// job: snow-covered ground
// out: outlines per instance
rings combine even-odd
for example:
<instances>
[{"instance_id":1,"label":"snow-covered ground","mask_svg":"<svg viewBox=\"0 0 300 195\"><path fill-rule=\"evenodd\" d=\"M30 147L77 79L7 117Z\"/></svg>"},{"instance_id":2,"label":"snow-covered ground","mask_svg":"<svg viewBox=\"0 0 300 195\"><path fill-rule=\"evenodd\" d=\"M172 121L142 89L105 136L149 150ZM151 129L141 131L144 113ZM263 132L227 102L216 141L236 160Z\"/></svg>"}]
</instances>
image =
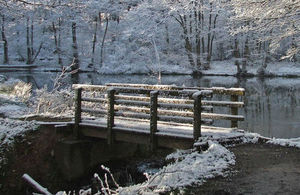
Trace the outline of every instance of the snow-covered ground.
<instances>
[{"instance_id":1,"label":"snow-covered ground","mask_svg":"<svg viewBox=\"0 0 300 195\"><path fill-rule=\"evenodd\" d=\"M300 63L288 62L271 62L273 63L269 63L266 69L267 72L273 75L282 76L300 76ZM211 64L211 69L207 70L203 70L202 73L205 75L217 75L228 76L232 76L236 75L237 71L237 67L234 65L234 61L233 60L229 60L227 61L213 61ZM247 72L253 74L253 75L257 75L257 71L259 68L259 66L247 66Z\"/></svg>"}]
</instances>

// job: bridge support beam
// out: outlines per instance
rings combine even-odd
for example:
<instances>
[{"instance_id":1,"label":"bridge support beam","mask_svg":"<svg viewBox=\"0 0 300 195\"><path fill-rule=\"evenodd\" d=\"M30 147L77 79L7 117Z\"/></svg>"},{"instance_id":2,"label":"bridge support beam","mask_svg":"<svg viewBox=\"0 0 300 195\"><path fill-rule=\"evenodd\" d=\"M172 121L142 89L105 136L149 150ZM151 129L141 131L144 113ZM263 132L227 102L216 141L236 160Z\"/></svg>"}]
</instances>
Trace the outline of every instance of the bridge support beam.
<instances>
[{"instance_id":1,"label":"bridge support beam","mask_svg":"<svg viewBox=\"0 0 300 195\"><path fill-rule=\"evenodd\" d=\"M81 121L81 102L82 96L81 98L82 92L82 88L77 88L79 89L75 89L75 124L73 130L73 134L74 138L79 138L79 124Z\"/></svg>"},{"instance_id":2,"label":"bridge support beam","mask_svg":"<svg viewBox=\"0 0 300 195\"><path fill-rule=\"evenodd\" d=\"M66 140L58 142L55 147L54 151L56 163L64 178L70 181L76 179L85 175L87 171L96 167L108 161L112 160L116 160L128 157L132 157L136 153L138 149L138 144L127 143L123 142L117 142L119 143L109 147L106 140L89 141L89 140L77 140Z\"/></svg>"},{"instance_id":3,"label":"bridge support beam","mask_svg":"<svg viewBox=\"0 0 300 195\"><path fill-rule=\"evenodd\" d=\"M194 112L193 117L194 115L193 126L193 135L194 141L197 141L200 136L201 138L201 100L202 96L201 91L200 91L193 94L194 103L194 107L193 112Z\"/></svg>"},{"instance_id":4,"label":"bridge support beam","mask_svg":"<svg viewBox=\"0 0 300 195\"><path fill-rule=\"evenodd\" d=\"M112 145L114 140L113 137L114 118L115 113L114 109L115 99L115 92L116 92L113 88L109 88L107 92L108 101L107 114L107 143L110 145Z\"/></svg>"},{"instance_id":5,"label":"bridge support beam","mask_svg":"<svg viewBox=\"0 0 300 195\"><path fill-rule=\"evenodd\" d=\"M158 98L158 91L151 91L150 94L150 143L151 151L155 151L157 148L157 139L155 135L156 132L158 132L157 127L157 116Z\"/></svg>"}]
</instances>

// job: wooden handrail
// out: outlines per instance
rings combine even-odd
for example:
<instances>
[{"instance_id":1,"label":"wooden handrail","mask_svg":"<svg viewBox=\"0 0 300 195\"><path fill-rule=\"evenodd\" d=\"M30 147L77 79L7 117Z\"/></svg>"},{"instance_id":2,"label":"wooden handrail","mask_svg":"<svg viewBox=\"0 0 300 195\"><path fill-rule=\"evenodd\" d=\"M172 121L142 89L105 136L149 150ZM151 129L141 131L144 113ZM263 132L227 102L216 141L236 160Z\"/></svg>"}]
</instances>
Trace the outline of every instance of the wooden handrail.
<instances>
[{"instance_id":1,"label":"wooden handrail","mask_svg":"<svg viewBox=\"0 0 300 195\"><path fill-rule=\"evenodd\" d=\"M139 84L120 83L107 83L104 85L109 86L127 87L142 88L152 90L182 90L186 89L195 90L213 90L211 91L215 94L232 95L244 96L245 94L245 89L241 88L233 88L215 87L210 88L202 87L183 87L172 85L157 85Z\"/></svg>"},{"instance_id":2,"label":"wooden handrail","mask_svg":"<svg viewBox=\"0 0 300 195\"><path fill-rule=\"evenodd\" d=\"M158 133L158 121L165 121L181 123L193 124L193 138L196 142L201 135L201 125L205 123L210 123L214 120L231 120L231 127L236 128L239 121L244 120L244 116L238 115L238 108L244 106L244 102L239 102L239 96L244 95L244 90L239 88L232 88L228 89L222 88L203 88L199 91L200 88L186 88L166 85L162 86L127 84L107 84L107 86L99 85L85 85L77 84L72 86L75 90L75 125L73 131L73 135L77 138L80 134L79 129L79 125L81 121L81 113L84 112L95 114L107 115L107 142L111 145L114 141L114 120L115 116L149 120L150 130L149 145L151 150L155 150L157 146L156 134ZM230 95L232 101L226 101L204 100L204 97L210 97L215 93ZM212 111L213 106L229 107L231 114L206 113ZM94 92L101 92L92 98L88 96ZM100 108L96 104L101 102ZM82 102L90 102L82 105ZM91 108L94 104L97 108ZM101 109L106 107L106 110ZM84 90L88 92L83 93Z\"/></svg>"},{"instance_id":3,"label":"wooden handrail","mask_svg":"<svg viewBox=\"0 0 300 195\"><path fill-rule=\"evenodd\" d=\"M214 95L215 94L232 95L244 96L245 94L245 89L241 88L234 88L214 87L210 88L200 87L182 87L170 85L154 85L138 84L134 84L114 83L107 83L105 86L101 85L97 85L77 84L73 84L72 87L74 89L79 88L83 88L84 90L93 91L106 91L109 87L113 86L123 88L139 88L149 90L149 91L154 90L172 91L185 90L194 90L192 91L201 90L212 90Z\"/></svg>"}]
</instances>

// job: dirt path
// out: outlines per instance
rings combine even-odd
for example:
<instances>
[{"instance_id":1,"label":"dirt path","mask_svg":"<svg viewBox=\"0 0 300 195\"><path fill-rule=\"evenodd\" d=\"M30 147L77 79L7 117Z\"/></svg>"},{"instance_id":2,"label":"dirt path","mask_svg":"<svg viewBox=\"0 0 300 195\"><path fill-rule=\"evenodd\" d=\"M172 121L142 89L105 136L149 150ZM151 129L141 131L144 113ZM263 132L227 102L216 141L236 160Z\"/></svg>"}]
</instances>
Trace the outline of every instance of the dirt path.
<instances>
[{"instance_id":1,"label":"dirt path","mask_svg":"<svg viewBox=\"0 0 300 195\"><path fill-rule=\"evenodd\" d=\"M233 172L226 178L221 177L210 180L200 187L192 189L188 194L265 194L300 194L300 149L264 144L247 144L234 147L229 149L236 155L236 164L233 168Z\"/></svg>"}]
</instances>

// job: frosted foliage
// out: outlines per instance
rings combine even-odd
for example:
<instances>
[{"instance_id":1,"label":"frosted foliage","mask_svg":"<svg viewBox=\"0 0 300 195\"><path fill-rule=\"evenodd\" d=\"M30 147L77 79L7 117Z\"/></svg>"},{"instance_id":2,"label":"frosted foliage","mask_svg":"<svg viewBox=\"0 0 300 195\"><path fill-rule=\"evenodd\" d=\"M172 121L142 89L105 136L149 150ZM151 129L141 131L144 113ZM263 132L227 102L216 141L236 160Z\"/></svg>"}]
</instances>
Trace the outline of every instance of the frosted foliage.
<instances>
[{"instance_id":1,"label":"frosted foliage","mask_svg":"<svg viewBox=\"0 0 300 195\"><path fill-rule=\"evenodd\" d=\"M285 43L288 42L289 48L286 54L285 58L290 58L299 53L300 31L300 0L286 0L264 1L253 0L249 1L241 0L232 0L231 3L235 15L232 17L234 24L239 27L233 30L234 33L247 33L252 32L257 33L262 41L270 41L270 46L273 52Z\"/></svg>"},{"instance_id":2,"label":"frosted foliage","mask_svg":"<svg viewBox=\"0 0 300 195\"><path fill-rule=\"evenodd\" d=\"M20 98L21 100L25 102L28 101L31 96L32 86L32 84L30 83L26 83L21 81L17 83L14 87L13 92L12 90L12 95L16 95L15 96Z\"/></svg>"},{"instance_id":3,"label":"frosted foliage","mask_svg":"<svg viewBox=\"0 0 300 195\"><path fill-rule=\"evenodd\" d=\"M0 84L0 92L4 94L8 95L15 98L19 98L21 101L26 102L28 101L31 96L32 88L32 84L30 83L26 83L22 81L13 79L10 79L4 82L5 83Z\"/></svg>"},{"instance_id":4,"label":"frosted foliage","mask_svg":"<svg viewBox=\"0 0 300 195\"><path fill-rule=\"evenodd\" d=\"M6 52L10 64L32 64L39 65L42 69L59 70L65 65L72 63L73 59L78 56L80 69L108 74L137 73L149 74L156 76L158 72L171 74L176 73L190 74L195 71L211 68L210 63L217 60L228 60L246 55L257 55L248 59L248 61L260 64L265 52L269 55L270 46L277 53L272 55L272 61L278 60L283 56L297 60L294 55L299 53L299 0L252 1L238 0L227 1L213 0L202 1L180 0L175 1L171 0L91 0L87 1L63 0L28 0L22 1L0 0L0 20L1 32L0 55ZM240 56L234 56L235 42ZM4 41L8 41L7 52L4 48ZM0 63L5 63L1 55ZM227 19L233 16L231 22ZM231 26L233 33L229 33ZM231 63L232 68L236 67Z\"/></svg>"},{"instance_id":5,"label":"frosted foliage","mask_svg":"<svg viewBox=\"0 0 300 195\"><path fill-rule=\"evenodd\" d=\"M62 90L53 92L52 93L47 91L47 88L43 88L39 90L36 90L36 100L35 98L36 112L38 114L42 113L45 114L60 114L64 113L64 114L72 112L73 108L73 96L70 91L66 90Z\"/></svg>"}]
</instances>

